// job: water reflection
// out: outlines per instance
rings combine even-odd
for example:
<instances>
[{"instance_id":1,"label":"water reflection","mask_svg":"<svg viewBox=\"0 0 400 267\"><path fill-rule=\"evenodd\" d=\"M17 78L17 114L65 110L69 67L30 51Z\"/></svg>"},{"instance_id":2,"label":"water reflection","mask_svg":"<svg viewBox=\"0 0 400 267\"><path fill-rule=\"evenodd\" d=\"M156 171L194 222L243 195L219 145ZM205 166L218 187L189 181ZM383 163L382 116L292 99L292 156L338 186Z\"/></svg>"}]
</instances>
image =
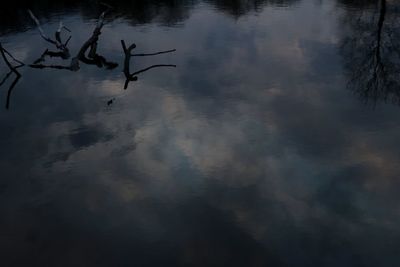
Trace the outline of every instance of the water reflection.
<instances>
[{"instance_id":1,"label":"water reflection","mask_svg":"<svg viewBox=\"0 0 400 267\"><path fill-rule=\"evenodd\" d=\"M263 8L268 5L276 7L288 7L294 4L300 0L255 0L251 1L235 0L224 0L220 1L212 0L207 0L205 1L215 6L219 10L221 10L237 18L248 13L252 11L258 12L262 11Z\"/></svg>"},{"instance_id":2,"label":"water reflection","mask_svg":"<svg viewBox=\"0 0 400 267\"><path fill-rule=\"evenodd\" d=\"M395 2L382 0L365 2L363 6L359 2L356 9L348 9L343 19L343 23L346 30L342 45L342 51L345 61L345 67L348 72L350 88L366 102L371 102L375 105L379 101L391 102L396 104L400 104L400 80L398 76L400 72L400 41L397 37L400 33L400 25L398 19L398 13L399 5Z\"/></svg>"},{"instance_id":3,"label":"water reflection","mask_svg":"<svg viewBox=\"0 0 400 267\"><path fill-rule=\"evenodd\" d=\"M0 233L1 262L6 266L266 266L397 266L400 243L398 195L400 169L398 107L393 105L381 105L374 110L364 106L345 89L349 79L343 72L343 54L339 54L343 37L343 14L359 7L330 1L304 1L293 2L292 8L279 8L268 0L261 9L250 1L241 1L241 7L250 2L247 16L233 17L224 8L216 9L217 2L193 2L186 19L179 22L179 27L167 27L155 17L150 24L133 26L127 15L110 19L103 28L98 47L104 57L124 63L120 40L126 40L127 46L133 42L143 51L158 51L176 47L176 53L159 54L156 63L154 57L142 57L133 64L139 70L160 62L172 62L180 67L171 72L157 68L143 74L130 90L123 91L126 75L118 68L108 71L83 65L79 72L22 69L11 112L0 111L1 130ZM36 29L4 35L4 46L18 59L28 63L35 60L45 44ZM60 17L73 32L69 49L77 52L93 31L99 11L88 20L75 11L69 11ZM43 26L44 30L57 28L60 16L51 17ZM40 18L46 17L33 8L34 14ZM168 1L161 1L158 8L164 7ZM90 10L82 4L78 10Z\"/></svg>"},{"instance_id":4,"label":"water reflection","mask_svg":"<svg viewBox=\"0 0 400 267\"><path fill-rule=\"evenodd\" d=\"M97 21L95 29L89 39L84 42L76 56L71 61L70 65L66 66L60 65L48 65L40 64L45 60L45 56L55 57L59 57L65 60L70 57L69 50L67 47L69 41L71 37L64 43L62 43L60 31L63 29L61 21L59 28L55 35L57 40L53 40L47 37L42 29L38 20L29 9L28 12L37 25L42 38L48 42L55 45L62 52L51 52L46 50L38 60L35 60L34 64L31 64L30 67L35 68L42 69L46 68L65 69L73 71L78 71L80 68L80 61L88 65L94 65L100 68L104 67L111 70L118 67L118 63L107 61L107 59L97 53L98 43L105 20L106 15L111 11L112 7L106 5L106 10L101 13Z\"/></svg>"},{"instance_id":5,"label":"water reflection","mask_svg":"<svg viewBox=\"0 0 400 267\"><path fill-rule=\"evenodd\" d=\"M70 32L72 31L65 27L61 20L57 30L55 33L55 39L52 39L46 35L39 21L31 10L27 10L30 16L37 26L41 37L47 42L55 46L58 52L49 51L47 48L39 59L35 60L34 63L28 66L35 69L45 69L47 68L63 70L77 71L81 68L79 62L82 62L88 65L95 65L100 68L104 67L107 69L111 70L118 67L118 63L107 61L107 59L97 53L98 43L105 20L106 15L114 8L106 4L101 4L105 6L106 10L102 12L98 19L96 26L90 38L86 41L85 41L77 54L71 61L70 65L47 65L43 64L47 57L54 58L54 57L66 60L70 58L70 53L68 48L68 44L72 36L69 36L64 44L61 39L61 31L64 29ZM130 73L130 61L131 57L139 57L154 56L167 53L175 52L176 49L144 54L132 54L132 50L137 46L134 44L130 45L128 49L125 45L125 41L121 40L125 57L124 72L126 79L124 89L127 89L129 82L138 80L137 75L155 68L164 67L176 67L176 65L168 64L161 64L155 65ZM25 64L17 60L6 50L0 45L2 56L10 71L0 83L0 87L4 84L12 73L15 73L16 77L8 90L6 108L9 108L11 93L21 77L21 75L16 69L25 66ZM5 54L6 53L13 59L17 61L20 65L13 67L9 62ZM106 103L109 105L114 101L110 100Z\"/></svg>"},{"instance_id":6,"label":"water reflection","mask_svg":"<svg viewBox=\"0 0 400 267\"><path fill-rule=\"evenodd\" d=\"M112 3L114 10L114 17L122 17L134 25L153 22L159 23L165 26L174 26L179 24L189 18L191 11L203 1L197 0L137 0L131 1L117 0ZM63 0L59 1L23 1L17 0L11 2L0 11L0 32L7 32L14 29L19 30L26 28L26 15L23 10L30 9L41 18L51 18L52 14L78 11L87 19L92 19L99 11L99 4L92 1L67 1ZM205 2L228 14L238 17L252 11L261 12L263 7L270 5L272 6L287 7L299 1L300 0L253 0L249 1L237 0L231 1L207 0Z\"/></svg>"}]
</instances>

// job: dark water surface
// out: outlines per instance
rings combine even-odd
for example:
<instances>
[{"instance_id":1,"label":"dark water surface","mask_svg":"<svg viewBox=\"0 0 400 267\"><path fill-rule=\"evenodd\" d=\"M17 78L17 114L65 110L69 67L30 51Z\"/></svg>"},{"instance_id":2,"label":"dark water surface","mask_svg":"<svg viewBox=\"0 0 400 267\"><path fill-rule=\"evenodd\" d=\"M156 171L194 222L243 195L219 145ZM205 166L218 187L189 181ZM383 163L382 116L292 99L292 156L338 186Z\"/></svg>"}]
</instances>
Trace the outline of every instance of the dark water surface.
<instances>
[{"instance_id":1,"label":"dark water surface","mask_svg":"<svg viewBox=\"0 0 400 267\"><path fill-rule=\"evenodd\" d=\"M14 79L12 75L0 88L0 177L0 266L362 266L400 266L400 114L399 5L397 1L287 0L182 1L113 1L114 10L108 15L98 43L98 54L120 65L112 70L82 63L80 71L20 68L21 77L12 91L6 108L8 89ZM60 20L71 30L70 52L73 56L90 36L104 7L93 2L71 1L16 1L0 10L0 42L13 56L29 65L52 45L43 40L26 10L30 7L49 36L53 36ZM131 72L155 64L177 64L176 68L156 68L142 74L124 90L122 38L129 44L136 43L136 54L177 48L176 53L131 58ZM45 64L68 65L70 60L46 59ZM0 80L9 70L1 58L0 63Z\"/></svg>"}]
</instances>

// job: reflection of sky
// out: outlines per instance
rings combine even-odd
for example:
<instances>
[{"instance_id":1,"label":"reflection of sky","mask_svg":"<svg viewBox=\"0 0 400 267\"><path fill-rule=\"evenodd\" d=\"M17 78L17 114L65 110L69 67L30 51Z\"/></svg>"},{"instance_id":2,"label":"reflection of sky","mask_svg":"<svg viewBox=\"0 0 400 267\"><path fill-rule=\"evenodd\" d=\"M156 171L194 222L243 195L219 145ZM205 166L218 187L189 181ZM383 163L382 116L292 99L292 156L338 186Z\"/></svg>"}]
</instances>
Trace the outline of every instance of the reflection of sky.
<instances>
[{"instance_id":1,"label":"reflection of sky","mask_svg":"<svg viewBox=\"0 0 400 267\"><path fill-rule=\"evenodd\" d=\"M143 74L124 91L124 79L120 70L108 71L84 65L79 73L48 70L22 69L23 77L14 91L10 111L0 110L2 128L0 132L2 177L0 181L0 249L6 253L6 265L11 262L58 266L130 266L193 265L276 266L395 266L400 245L398 196L399 144L398 107L382 104L373 110L363 105L347 91L337 48L337 9L331 4L306 1L291 9L276 9L268 6L260 14L233 19L211 9L206 5L199 7L181 27L173 28L151 25L132 27L120 20L107 24L100 39L99 50L110 60L122 62L120 39L137 43L137 53L175 48L177 53L148 58L138 58L132 63L135 69L158 63L178 64L178 69L158 69ZM45 45L34 30L5 37L5 46L21 59L30 62L44 50ZM74 52L91 32L93 25L83 24L79 17L70 16L63 20L74 31L70 49ZM58 27L55 21L44 28L48 30ZM114 97L115 101L109 108L105 102ZM1 97L5 99L4 86Z\"/></svg>"}]
</instances>

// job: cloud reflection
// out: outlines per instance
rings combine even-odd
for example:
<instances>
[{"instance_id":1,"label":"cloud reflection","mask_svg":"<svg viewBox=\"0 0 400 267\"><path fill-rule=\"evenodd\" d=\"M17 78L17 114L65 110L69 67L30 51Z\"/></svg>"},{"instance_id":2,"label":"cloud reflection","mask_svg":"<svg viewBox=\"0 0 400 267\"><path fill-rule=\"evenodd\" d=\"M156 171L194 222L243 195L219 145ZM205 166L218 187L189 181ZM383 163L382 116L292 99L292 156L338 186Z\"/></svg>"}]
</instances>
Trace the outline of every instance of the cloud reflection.
<instances>
[{"instance_id":1,"label":"cloud reflection","mask_svg":"<svg viewBox=\"0 0 400 267\"><path fill-rule=\"evenodd\" d=\"M16 96L18 106L12 114L0 113L4 131L0 132L2 142L1 163L4 175L0 185L2 238L1 247L6 247L6 263L69 266L79 263L88 266L128 266L133 263L139 266L209 266L310 266L389 266L397 261L399 243L397 195L399 166L398 139L400 128L395 124L399 110L392 106L384 106L378 110L367 109L347 93L338 50L336 6L329 3L314 4L304 1L295 8L282 11L267 7L259 15L236 21L204 6L197 8L181 28L172 30L160 27L134 28L120 20L105 27L102 35L116 41L127 35L135 36L139 47L154 50L164 47L176 47L178 52L172 57L179 67L176 72L156 71L145 75L127 91L122 91L124 74L87 68L78 73L62 73L55 71L26 73ZM29 33L15 35L12 41L19 47L26 41L27 58L34 58L41 44ZM78 29L76 40L71 41L71 49L78 46L91 26L79 27L81 20L69 27ZM103 50L108 58L120 49L118 42L112 42ZM115 96L115 103L108 108L104 100ZM122 55L112 60L122 61ZM145 60L137 64L149 65Z\"/></svg>"}]
</instances>

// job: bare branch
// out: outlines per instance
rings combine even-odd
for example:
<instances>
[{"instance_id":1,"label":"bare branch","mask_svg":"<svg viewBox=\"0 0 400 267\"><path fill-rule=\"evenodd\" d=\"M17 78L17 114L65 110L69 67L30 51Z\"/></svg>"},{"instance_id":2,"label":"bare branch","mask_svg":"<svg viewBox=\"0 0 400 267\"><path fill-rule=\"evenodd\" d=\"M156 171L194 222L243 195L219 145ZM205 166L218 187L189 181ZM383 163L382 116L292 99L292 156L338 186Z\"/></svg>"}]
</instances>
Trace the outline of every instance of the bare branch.
<instances>
[{"instance_id":1,"label":"bare branch","mask_svg":"<svg viewBox=\"0 0 400 267\"><path fill-rule=\"evenodd\" d=\"M163 67L176 67L176 65L168 64L163 64L153 65L151 66L135 72L134 73L130 73L130 60L132 56L152 56L160 54L173 52L176 51L175 49L171 50L158 52L150 54L132 54L131 51L137 47L134 43L132 44L127 48L126 44L124 40L121 40L121 44L125 55L124 66L124 67L123 71L126 78L124 89L127 89L128 86L130 81L137 81L138 77L136 75L147 71L154 68Z\"/></svg>"},{"instance_id":2,"label":"bare branch","mask_svg":"<svg viewBox=\"0 0 400 267\"><path fill-rule=\"evenodd\" d=\"M5 76L1 82L0 83L0 87L6 82L9 77L9 76L14 72L10 70Z\"/></svg>"},{"instance_id":3,"label":"bare branch","mask_svg":"<svg viewBox=\"0 0 400 267\"><path fill-rule=\"evenodd\" d=\"M2 45L0 42L0 52L1 54L3 59L8 67L9 67L10 71L14 72L16 75L20 75L21 74L17 71L17 67L18 68L25 65L25 64L20 61L15 59ZM14 60L20 64L21 65L15 66L13 66L9 61L7 58L6 54L8 55Z\"/></svg>"},{"instance_id":4,"label":"bare branch","mask_svg":"<svg viewBox=\"0 0 400 267\"><path fill-rule=\"evenodd\" d=\"M40 23L38 19L36 17L31 10L28 9L28 12L33 21L35 22L40 33L40 34L45 41L46 39L46 41L56 45L56 42L51 39L47 36L42 28Z\"/></svg>"},{"instance_id":5,"label":"bare branch","mask_svg":"<svg viewBox=\"0 0 400 267\"><path fill-rule=\"evenodd\" d=\"M8 110L10 106L11 94L14 88L18 82L21 77L22 77L21 75L17 75L15 79L9 88L8 92L7 92L6 109Z\"/></svg>"},{"instance_id":6,"label":"bare branch","mask_svg":"<svg viewBox=\"0 0 400 267\"><path fill-rule=\"evenodd\" d=\"M70 41L72 36L69 36L69 37L65 43L64 42L64 46L67 46L69 42Z\"/></svg>"},{"instance_id":7,"label":"bare branch","mask_svg":"<svg viewBox=\"0 0 400 267\"><path fill-rule=\"evenodd\" d=\"M129 76L133 77L136 76L136 75L147 71L154 68L165 67L176 67L176 65L168 64L156 64L158 65L153 65L149 67L143 69L133 73Z\"/></svg>"},{"instance_id":8,"label":"bare branch","mask_svg":"<svg viewBox=\"0 0 400 267\"><path fill-rule=\"evenodd\" d=\"M70 68L74 71L80 70L79 61L81 61L87 64L96 65L100 67L105 66L109 69L115 68L118 64L113 62L109 62L103 57L97 54L97 43L101 34L102 27L104 26L104 20L106 15L112 8L108 8L106 11L102 12L99 18L96 26L93 32L91 37L84 43L76 56L72 59ZM90 47L89 57L90 58L86 57L86 52Z\"/></svg>"},{"instance_id":9,"label":"bare branch","mask_svg":"<svg viewBox=\"0 0 400 267\"><path fill-rule=\"evenodd\" d=\"M30 64L29 67L37 69L46 69L44 68L59 69L72 70L71 66L54 65L50 65L36 64Z\"/></svg>"},{"instance_id":10,"label":"bare branch","mask_svg":"<svg viewBox=\"0 0 400 267\"><path fill-rule=\"evenodd\" d=\"M16 62L20 64L20 65L14 67L14 68L18 68L25 65L24 63L18 60L14 57L13 56L13 55L6 50L7 49L2 48L4 52L5 53L11 57L9 58L11 58ZM0 45L1 47L1 43Z\"/></svg>"},{"instance_id":11,"label":"bare branch","mask_svg":"<svg viewBox=\"0 0 400 267\"><path fill-rule=\"evenodd\" d=\"M65 29L70 32L70 30L64 26L62 21L60 21L59 27L55 33L55 40L52 39L47 36L44 32L39 21L30 9L28 12L32 19L35 23L37 26L41 36L44 40L56 46L57 50L58 49L62 51L57 55L63 59L68 59L70 56L69 51L67 47L68 43L71 38L71 35L68 39L67 42L63 43L61 39L61 33L62 29ZM40 62L44 61L47 54L42 54L41 58L36 61L35 62L35 63L40 60Z\"/></svg>"},{"instance_id":12,"label":"bare branch","mask_svg":"<svg viewBox=\"0 0 400 267\"><path fill-rule=\"evenodd\" d=\"M1 82L0 86L4 84L9 77L10 77L11 73L13 73L17 76L9 88L7 95L6 108L7 109L9 109L11 95L12 91L22 76L21 75L17 70L19 68L25 65L25 64L20 61L16 59L3 47L1 43L0 44L0 52L3 59L8 67L9 67L10 71L4 78ZM6 54L10 56L10 58L11 58L18 63L20 64L16 66L12 65L7 58Z\"/></svg>"},{"instance_id":13,"label":"bare branch","mask_svg":"<svg viewBox=\"0 0 400 267\"><path fill-rule=\"evenodd\" d=\"M171 49L173 50L162 51L153 53L145 54L133 54L130 56L153 56L162 54L171 53L176 51L176 49Z\"/></svg>"}]
</instances>

